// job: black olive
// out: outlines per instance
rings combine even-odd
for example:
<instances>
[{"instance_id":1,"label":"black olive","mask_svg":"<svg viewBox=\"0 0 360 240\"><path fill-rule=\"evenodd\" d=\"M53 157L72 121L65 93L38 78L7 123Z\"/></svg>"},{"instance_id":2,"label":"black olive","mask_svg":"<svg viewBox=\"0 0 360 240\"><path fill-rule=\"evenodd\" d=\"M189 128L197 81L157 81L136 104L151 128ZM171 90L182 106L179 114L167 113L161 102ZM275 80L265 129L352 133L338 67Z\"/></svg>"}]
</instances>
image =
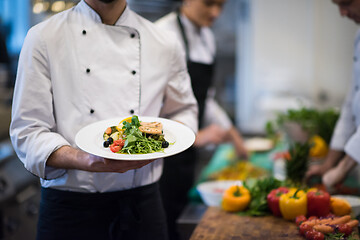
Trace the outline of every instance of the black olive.
<instances>
[{"instance_id":1,"label":"black olive","mask_svg":"<svg viewBox=\"0 0 360 240\"><path fill-rule=\"evenodd\" d=\"M169 146L169 142L165 141L163 141L162 144L162 148L167 148Z\"/></svg>"},{"instance_id":2,"label":"black olive","mask_svg":"<svg viewBox=\"0 0 360 240\"><path fill-rule=\"evenodd\" d=\"M110 146L110 142L108 141L104 141L103 146L106 148Z\"/></svg>"},{"instance_id":3,"label":"black olive","mask_svg":"<svg viewBox=\"0 0 360 240\"><path fill-rule=\"evenodd\" d=\"M112 144L114 140L112 139L114 138L110 137L106 140L110 143L108 144Z\"/></svg>"}]
</instances>

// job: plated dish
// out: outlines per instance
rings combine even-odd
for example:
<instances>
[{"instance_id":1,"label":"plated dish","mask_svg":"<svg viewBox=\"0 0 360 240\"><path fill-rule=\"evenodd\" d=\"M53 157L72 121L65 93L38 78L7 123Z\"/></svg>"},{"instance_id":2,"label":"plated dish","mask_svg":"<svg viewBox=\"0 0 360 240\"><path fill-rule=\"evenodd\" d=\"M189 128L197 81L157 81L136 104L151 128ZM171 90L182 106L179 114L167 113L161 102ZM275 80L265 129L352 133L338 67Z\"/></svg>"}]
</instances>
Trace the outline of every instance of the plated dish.
<instances>
[{"instance_id":1,"label":"plated dish","mask_svg":"<svg viewBox=\"0 0 360 240\"><path fill-rule=\"evenodd\" d=\"M119 153L111 151L109 147L104 147L104 133L110 126L118 126L120 122L126 118L122 117L96 122L86 126L77 133L75 138L75 142L79 148L91 154L110 159L119 160L148 160L167 157L182 152L191 146L195 140L195 134L190 128L178 122L163 118L139 116L138 119L142 122L156 122L161 123L163 134L167 142L171 144L165 148L164 147L161 151L143 154Z\"/></svg>"}]
</instances>

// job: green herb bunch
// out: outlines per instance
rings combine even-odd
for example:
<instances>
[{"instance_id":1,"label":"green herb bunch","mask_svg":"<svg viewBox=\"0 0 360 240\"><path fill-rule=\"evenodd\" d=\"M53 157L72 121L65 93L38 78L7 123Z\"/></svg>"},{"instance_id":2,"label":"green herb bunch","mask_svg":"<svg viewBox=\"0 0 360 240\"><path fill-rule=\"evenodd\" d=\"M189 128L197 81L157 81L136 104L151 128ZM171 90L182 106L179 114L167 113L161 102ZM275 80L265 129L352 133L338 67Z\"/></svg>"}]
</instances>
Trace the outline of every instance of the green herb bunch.
<instances>
[{"instance_id":1,"label":"green herb bunch","mask_svg":"<svg viewBox=\"0 0 360 240\"><path fill-rule=\"evenodd\" d=\"M285 113L279 113L275 121L267 121L265 128L266 132L269 137L274 137L279 130L283 128L286 122L296 122L301 126L304 131L308 132L310 136L314 135L318 135L323 138L328 145L330 143L331 137L337 121L339 117L339 112L333 109L329 109L321 111L313 108L306 108L304 107L300 109L290 109Z\"/></svg>"},{"instance_id":2,"label":"green herb bunch","mask_svg":"<svg viewBox=\"0 0 360 240\"><path fill-rule=\"evenodd\" d=\"M251 197L251 201L250 203L247 211L238 214L256 216L261 216L269 214L270 212L267 202L267 196L270 192L272 190L277 188L281 186L282 182L278 180L271 176L266 178L258 179L249 179L244 182L244 186L250 191Z\"/></svg>"},{"instance_id":3,"label":"green herb bunch","mask_svg":"<svg viewBox=\"0 0 360 240\"><path fill-rule=\"evenodd\" d=\"M285 169L286 167L286 179L290 181L296 185L301 185L305 176L305 174L308 168L309 157L309 153L311 146L311 144L307 142L303 143L295 143L289 148L290 159L286 160Z\"/></svg>"}]
</instances>

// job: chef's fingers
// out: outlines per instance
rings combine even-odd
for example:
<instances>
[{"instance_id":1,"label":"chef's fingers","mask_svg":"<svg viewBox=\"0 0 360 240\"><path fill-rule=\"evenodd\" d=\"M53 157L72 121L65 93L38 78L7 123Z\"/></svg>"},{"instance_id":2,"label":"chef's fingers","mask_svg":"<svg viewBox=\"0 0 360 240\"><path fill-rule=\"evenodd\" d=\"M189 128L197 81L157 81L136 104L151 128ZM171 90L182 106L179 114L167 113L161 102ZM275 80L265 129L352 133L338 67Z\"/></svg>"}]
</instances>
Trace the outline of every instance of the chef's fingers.
<instances>
[{"instance_id":1,"label":"chef's fingers","mask_svg":"<svg viewBox=\"0 0 360 240\"><path fill-rule=\"evenodd\" d=\"M321 176L323 173L322 168L323 170L322 165L313 165L313 167L312 165L306 173L305 176L305 181L308 182L315 176Z\"/></svg>"},{"instance_id":2,"label":"chef's fingers","mask_svg":"<svg viewBox=\"0 0 360 240\"><path fill-rule=\"evenodd\" d=\"M130 170L137 169L149 164L156 160L135 160L137 161L129 160L120 160L104 159L103 163L102 165L98 165L98 167L95 171L104 172L116 172L123 173Z\"/></svg>"},{"instance_id":3,"label":"chef's fingers","mask_svg":"<svg viewBox=\"0 0 360 240\"><path fill-rule=\"evenodd\" d=\"M322 182L325 186L327 190L330 194L333 193L334 193L336 184L341 182L344 179L345 175L341 170L340 172L340 168L336 167L331 169L324 174L322 178Z\"/></svg>"}]
</instances>

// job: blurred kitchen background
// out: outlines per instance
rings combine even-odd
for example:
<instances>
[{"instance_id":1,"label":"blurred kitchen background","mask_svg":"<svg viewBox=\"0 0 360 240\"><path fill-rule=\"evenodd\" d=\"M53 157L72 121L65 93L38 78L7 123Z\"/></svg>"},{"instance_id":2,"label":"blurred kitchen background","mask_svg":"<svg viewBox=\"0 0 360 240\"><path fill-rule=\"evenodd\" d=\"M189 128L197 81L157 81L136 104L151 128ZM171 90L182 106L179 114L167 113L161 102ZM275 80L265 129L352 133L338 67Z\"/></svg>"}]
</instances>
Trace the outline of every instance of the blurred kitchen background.
<instances>
[{"instance_id":1,"label":"blurred kitchen background","mask_svg":"<svg viewBox=\"0 0 360 240\"><path fill-rule=\"evenodd\" d=\"M213 27L217 41L218 49L216 75L214 82L216 89L216 97L245 136L265 135L265 123L275 118L276 113L305 106L319 109L340 108L351 79L353 41L357 28L353 22L339 16L338 10L331 0L227 0L223 13ZM56 0L0 0L0 37L7 46L7 53L1 49L0 62L0 233L0 239L34 239L35 234L39 195L39 187L37 178L28 173L14 154L8 136L8 130L11 114L12 91L15 80L18 56L28 29L32 26L59 12L74 6L79 1L73 0L60 1ZM154 21L177 7L180 2L172 0L128 0L129 7L149 20Z\"/></svg>"}]
</instances>

